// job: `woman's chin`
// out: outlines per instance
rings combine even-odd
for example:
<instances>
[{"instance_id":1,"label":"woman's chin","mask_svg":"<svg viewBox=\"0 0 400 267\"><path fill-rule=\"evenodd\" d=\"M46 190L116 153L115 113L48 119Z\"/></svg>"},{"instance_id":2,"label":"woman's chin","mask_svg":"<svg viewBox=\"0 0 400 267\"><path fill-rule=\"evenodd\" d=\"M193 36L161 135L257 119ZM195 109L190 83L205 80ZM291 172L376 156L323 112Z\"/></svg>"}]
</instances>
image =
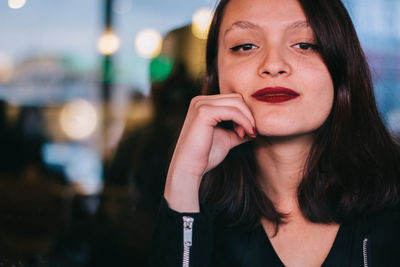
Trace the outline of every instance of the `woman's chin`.
<instances>
[{"instance_id":1,"label":"woman's chin","mask_svg":"<svg viewBox=\"0 0 400 267\"><path fill-rule=\"evenodd\" d=\"M303 133L304 132L299 129L298 129L292 125L289 124L285 125L270 125L270 123L267 127L267 125L257 125L256 129L258 134L262 136L269 137L283 137L295 135Z\"/></svg>"},{"instance_id":2,"label":"woman's chin","mask_svg":"<svg viewBox=\"0 0 400 267\"><path fill-rule=\"evenodd\" d=\"M323 120L317 120L313 122L305 122L299 123L294 120L264 120L260 122L260 120L256 120L256 129L259 136L274 138L292 138L308 136L313 136L316 130L323 124Z\"/></svg>"},{"instance_id":3,"label":"woman's chin","mask_svg":"<svg viewBox=\"0 0 400 267\"><path fill-rule=\"evenodd\" d=\"M297 141L297 140L301 142L312 142L315 131L308 131L292 130L285 128L287 129L278 129L258 130L258 134L257 139L261 141L265 141L273 143L280 142Z\"/></svg>"}]
</instances>

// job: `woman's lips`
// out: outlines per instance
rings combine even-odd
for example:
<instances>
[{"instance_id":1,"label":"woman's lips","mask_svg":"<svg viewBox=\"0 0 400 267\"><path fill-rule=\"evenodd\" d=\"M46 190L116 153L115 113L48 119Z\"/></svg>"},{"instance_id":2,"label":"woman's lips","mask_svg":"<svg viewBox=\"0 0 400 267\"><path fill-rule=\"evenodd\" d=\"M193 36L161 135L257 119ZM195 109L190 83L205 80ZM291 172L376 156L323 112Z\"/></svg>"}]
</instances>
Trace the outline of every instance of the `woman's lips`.
<instances>
[{"instance_id":1,"label":"woman's lips","mask_svg":"<svg viewBox=\"0 0 400 267\"><path fill-rule=\"evenodd\" d=\"M252 94L252 97L259 101L261 101L271 103L280 103L288 101L298 97L300 94L288 88L280 87L267 87L262 89L261 89Z\"/></svg>"}]
</instances>

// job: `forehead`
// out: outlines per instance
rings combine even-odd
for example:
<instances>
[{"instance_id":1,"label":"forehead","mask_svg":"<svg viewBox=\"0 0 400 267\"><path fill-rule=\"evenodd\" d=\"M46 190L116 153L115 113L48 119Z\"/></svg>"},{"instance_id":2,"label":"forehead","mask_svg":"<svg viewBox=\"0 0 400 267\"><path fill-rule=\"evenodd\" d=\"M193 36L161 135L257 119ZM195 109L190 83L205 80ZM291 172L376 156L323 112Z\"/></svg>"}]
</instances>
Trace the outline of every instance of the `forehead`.
<instances>
[{"instance_id":1,"label":"forehead","mask_svg":"<svg viewBox=\"0 0 400 267\"><path fill-rule=\"evenodd\" d=\"M238 26L242 28L251 28L251 25L257 25L263 28L276 29L274 28L291 27L297 28L309 25L305 23L307 19L300 4L297 0L231 0L227 5L224 12L221 25L221 31L224 31L230 28ZM248 21L248 25L241 23L243 21Z\"/></svg>"}]
</instances>

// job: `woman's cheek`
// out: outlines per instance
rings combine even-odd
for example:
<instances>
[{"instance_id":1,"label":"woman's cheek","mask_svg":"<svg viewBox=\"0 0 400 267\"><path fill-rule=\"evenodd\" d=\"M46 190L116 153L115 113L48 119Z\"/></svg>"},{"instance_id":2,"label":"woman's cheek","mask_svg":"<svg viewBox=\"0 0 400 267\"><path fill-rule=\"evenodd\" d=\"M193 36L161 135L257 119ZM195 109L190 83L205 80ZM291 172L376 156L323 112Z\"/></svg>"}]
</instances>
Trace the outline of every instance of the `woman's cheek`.
<instances>
[{"instance_id":1,"label":"woman's cheek","mask_svg":"<svg viewBox=\"0 0 400 267\"><path fill-rule=\"evenodd\" d=\"M219 79L220 93L222 94L235 93L235 83L236 82L232 81L232 76L234 76L232 73L232 69L228 68L222 68L219 75Z\"/></svg>"},{"instance_id":2,"label":"woman's cheek","mask_svg":"<svg viewBox=\"0 0 400 267\"><path fill-rule=\"evenodd\" d=\"M239 93L243 94L249 86L250 88L251 86L251 80L248 73L246 70L247 69L231 67L227 67L221 69L219 76L220 93Z\"/></svg>"}]
</instances>

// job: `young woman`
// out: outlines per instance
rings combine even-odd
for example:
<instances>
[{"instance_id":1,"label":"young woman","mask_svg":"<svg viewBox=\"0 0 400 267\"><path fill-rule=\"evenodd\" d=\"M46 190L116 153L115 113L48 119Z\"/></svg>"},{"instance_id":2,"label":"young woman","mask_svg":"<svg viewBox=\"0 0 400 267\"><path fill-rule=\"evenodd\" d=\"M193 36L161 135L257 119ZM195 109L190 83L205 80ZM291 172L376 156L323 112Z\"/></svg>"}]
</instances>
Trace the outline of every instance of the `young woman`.
<instances>
[{"instance_id":1,"label":"young woman","mask_svg":"<svg viewBox=\"0 0 400 267\"><path fill-rule=\"evenodd\" d=\"M400 187L400 151L381 121L375 103L369 69L349 16L340 0L221 0L216 10L209 34L207 46L207 71L206 94L193 99L171 161L159 217L159 225L155 235L152 265L157 266L399 266L397 256L400 252L400 211L398 207Z\"/></svg>"}]
</instances>

